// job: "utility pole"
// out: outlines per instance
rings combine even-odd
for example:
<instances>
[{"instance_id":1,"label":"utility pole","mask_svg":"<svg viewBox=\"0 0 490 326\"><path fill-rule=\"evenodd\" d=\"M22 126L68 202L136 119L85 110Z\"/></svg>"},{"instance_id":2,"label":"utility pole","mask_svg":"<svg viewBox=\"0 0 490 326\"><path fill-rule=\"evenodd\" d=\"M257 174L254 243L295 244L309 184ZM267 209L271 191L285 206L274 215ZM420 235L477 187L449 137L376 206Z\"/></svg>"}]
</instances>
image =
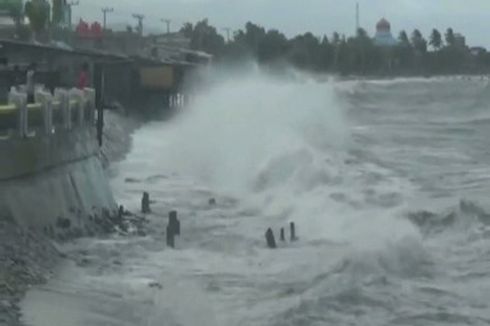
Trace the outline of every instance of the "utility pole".
<instances>
[{"instance_id":1,"label":"utility pole","mask_svg":"<svg viewBox=\"0 0 490 326\"><path fill-rule=\"evenodd\" d=\"M107 16L106 18L107 14L107 13L111 13L115 10L112 8L106 7L101 9L103 14L103 29L106 30Z\"/></svg>"},{"instance_id":2,"label":"utility pole","mask_svg":"<svg viewBox=\"0 0 490 326\"><path fill-rule=\"evenodd\" d=\"M360 11L359 4L357 1L356 6L356 27L355 34L356 36L358 32L360 27Z\"/></svg>"},{"instance_id":3,"label":"utility pole","mask_svg":"<svg viewBox=\"0 0 490 326\"><path fill-rule=\"evenodd\" d=\"M145 17L144 15L138 14L133 14L132 17L138 20L138 31L141 37L143 34L143 21Z\"/></svg>"},{"instance_id":4,"label":"utility pole","mask_svg":"<svg viewBox=\"0 0 490 326\"><path fill-rule=\"evenodd\" d=\"M165 23L167 26L167 34L170 34L170 30L171 20L169 19L161 19L161 21Z\"/></svg>"},{"instance_id":5,"label":"utility pole","mask_svg":"<svg viewBox=\"0 0 490 326\"><path fill-rule=\"evenodd\" d=\"M356 2L356 30L355 37L360 36L359 30L360 32L360 13L359 2ZM361 47L362 67L362 74L366 73L365 72L366 60L366 55L364 45L365 47L364 42L362 44L361 42Z\"/></svg>"},{"instance_id":6,"label":"utility pole","mask_svg":"<svg viewBox=\"0 0 490 326\"><path fill-rule=\"evenodd\" d=\"M72 7L80 5L79 4L79 0L74 0L76 1L70 1L66 3L66 5L68 8L68 20L69 28L71 31L72 27Z\"/></svg>"},{"instance_id":7,"label":"utility pole","mask_svg":"<svg viewBox=\"0 0 490 326\"><path fill-rule=\"evenodd\" d=\"M227 43L230 42L230 38L231 28L227 27L223 28L222 30L226 32L227 42Z\"/></svg>"}]
</instances>

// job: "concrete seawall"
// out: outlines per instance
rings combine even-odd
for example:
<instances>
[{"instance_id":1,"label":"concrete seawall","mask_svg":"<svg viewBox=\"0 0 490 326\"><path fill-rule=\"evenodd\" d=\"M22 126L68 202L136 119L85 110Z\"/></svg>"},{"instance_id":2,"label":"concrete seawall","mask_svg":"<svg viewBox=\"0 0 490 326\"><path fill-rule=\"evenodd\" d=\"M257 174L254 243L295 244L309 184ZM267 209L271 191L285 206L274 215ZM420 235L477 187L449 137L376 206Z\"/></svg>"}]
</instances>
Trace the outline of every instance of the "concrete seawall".
<instances>
[{"instance_id":1,"label":"concrete seawall","mask_svg":"<svg viewBox=\"0 0 490 326\"><path fill-rule=\"evenodd\" d=\"M41 229L51 226L55 227L59 219L70 219L70 226L79 228L83 231L87 230L87 226L95 216L101 216L104 210L111 212L115 212L117 208L99 159L95 156L84 157L79 160L62 163L37 173L0 182L0 210L12 217L21 225Z\"/></svg>"},{"instance_id":2,"label":"concrete seawall","mask_svg":"<svg viewBox=\"0 0 490 326\"><path fill-rule=\"evenodd\" d=\"M95 117L95 91L88 89L83 90L56 90L54 96L42 90L36 96L36 103L26 106L26 95L12 90L10 105L0 106L0 326L22 325L18 304L30 285L43 283L60 260L60 253L55 245L56 240L67 240L86 235L90 236L115 230L118 220L116 204L101 162Z\"/></svg>"},{"instance_id":3,"label":"concrete seawall","mask_svg":"<svg viewBox=\"0 0 490 326\"><path fill-rule=\"evenodd\" d=\"M26 137L15 136L0 140L0 212L10 217L23 226L48 231L54 236L58 235L61 220L64 225L63 234L76 228L78 233L90 231L90 226L94 220L117 212L117 207L99 158L99 147L97 143L94 123L89 119L90 115L86 114L85 121L68 129L62 126L54 127L51 133L42 132L43 128L32 126L36 133ZM94 108L80 106L79 110L89 110Z\"/></svg>"},{"instance_id":4,"label":"concrete seawall","mask_svg":"<svg viewBox=\"0 0 490 326\"><path fill-rule=\"evenodd\" d=\"M66 131L61 130L52 135L42 135L30 138L14 138L4 141L0 141L0 175L0 182L3 181L40 173L53 168L72 162L79 161L97 155L98 151L95 132L89 127Z\"/></svg>"}]
</instances>

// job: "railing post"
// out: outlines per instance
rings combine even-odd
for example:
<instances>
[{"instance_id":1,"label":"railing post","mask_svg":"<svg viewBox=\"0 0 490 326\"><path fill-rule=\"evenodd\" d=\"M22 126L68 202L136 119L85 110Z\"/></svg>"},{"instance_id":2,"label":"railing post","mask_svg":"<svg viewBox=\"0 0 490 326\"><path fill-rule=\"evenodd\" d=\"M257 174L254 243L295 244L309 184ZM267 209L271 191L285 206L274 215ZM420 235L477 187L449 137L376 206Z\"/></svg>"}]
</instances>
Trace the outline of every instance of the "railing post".
<instances>
[{"instance_id":1,"label":"railing post","mask_svg":"<svg viewBox=\"0 0 490 326\"><path fill-rule=\"evenodd\" d=\"M86 113L87 118L91 126L94 124L95 120L95 109L96 103L95 105L96 97L95 90L91 88L85 88L84 91L87 102Z\"/></svg>"},{"instance_id":2,"label":"railing post","mask_svg":"<svg viewBox=\"0 0 490 326\"><path fill-rule=\"evenodd\" d=\"M172 110L175 106L175 94L173 93L171 93L170 98L170 104L169 106Z\"/></svg>"},{"instance_id":3,"label":"railing post","mask_svg":"<svg viewBox=\"0 0 490 326\"><path fill-rule=\"evenodd\" d=\"M17 109L18 115L18 130L20 138L27 137L28 133L28 120L27 99L27 95L23 93L18 92L14 90L9 93L9 103L15 105Z\"/></svg>"},{"instance_id":4,"label":"railing post","mask_svg":"<svg viewBox=\"0 0 490 326\"><path fill-rule=\"evenodd\" d=\"M52 104L52 97L50 93L42 91L37 93L37 96L41 102L44 121L44 130L47 135L49 135L53 133L53 125Z\"/></svg>"},{"instance_id":5,"label":"railing post","mask_svg":"<svg viewBox=\"0 0 490 326\"><path fill-rule=\"evenodd\" d=\"M27 98L27 95L20 94L18 98L17 99L18 103L16 104L19 110L19 128L20 136L23 137L27 137L29 133L28 132L29 128L28 119Z\"/></svg>"},{"instance_id":6,"label":"railing post","mask_svg":"<svg viewBox=\"0 0 490 326\"><path fill-rule=\"evenodd\" d=\"M58 88L59 89L55 89L55 96L60 103L60 109L62 113L63 124L63 128L69 130L70 130L72 126L71 115L71 110L69 100L69 98L66 90Z\"/></svg>"},{"instance_id":7,"label":"railing post","mask_svg":"<svg viewBox=\"0 0 490 326\"><path fill-rule=\"evenodd\" d=\"M69 93L65 92L64 97L63 105L63 109L64 115L63 113L64 120L65 129L70 130L72 129L72 110L68 94Z\"/></svg>"},{"instance_id":8,"label":"railing post","mask_svg":"<svg viewBox=\"0 0 490 326\"><path fill-rule=\"evenodd\" d=\"M100 63L96 63L94 67L93 82L96 94L96 99L95 101L97 113L97 120L96 124L97 132L97 139L100 147L102 146L103 138L104 116L103 106L104 100L105 85L105 81L104 66Z\"/></svg>"},{"instance_id":9,"label":"railing post","mask_svg":"<svg viewBox=\"0 0 490 326\"><path fill-rule=\"evenodd\" d=\"M80 126L82 126L84 122L84 94L81 90L77 89L71 89L69 93L70 101L75 101L77 102L76 106L76 110L77 124Z\"/></svg>"}]
</instances>

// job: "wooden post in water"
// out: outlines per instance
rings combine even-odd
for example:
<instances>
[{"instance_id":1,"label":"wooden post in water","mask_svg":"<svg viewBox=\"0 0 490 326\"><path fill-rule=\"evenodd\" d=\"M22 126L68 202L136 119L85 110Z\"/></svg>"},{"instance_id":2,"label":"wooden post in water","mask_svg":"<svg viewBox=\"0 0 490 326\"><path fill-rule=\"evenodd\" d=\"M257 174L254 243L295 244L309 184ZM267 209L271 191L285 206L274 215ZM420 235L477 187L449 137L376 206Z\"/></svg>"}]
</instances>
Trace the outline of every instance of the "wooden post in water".
<instances>
[{"instance_id":1,"label":"wooden post in water","mask_svg":"<svg viewBox=\"0 0 490 326\"><path fill-rule=\"evenodd\" d=\"M174 231L170 225L167 225L166 230L166 242L167 246L172 247L170 248L175 248L175 236Z\"/></svg>"},{"instance_id":2,"label":"wooden post in water","mask_svg":"<svg viewBox=\"0 0 490 326\"><path fill-rule=\"evenodd\" d=\"M277 248L276 242L275 239L274 234L271 228L268 228L265 234L266 241L269 248L273 249Z\"/></svg>"},{"instance_id":3,"label":"wooden post in water","mask_svg":"<svg viewBox=\"0 0 490 326\"><path fill-rule=\"evenodd\" d=\"M28 131L28 119L27 100L27 96L24 94L15 91L14 93L10 95L9 103L11 103L15 105L17 109L18 113L18 135L22 138L27 137L29 132Z\"/></svg>"},{"instance_id":4,"label":"wooden post in water","mask_svg":"<svg viewBox=\"0 0 490 326\"><path fill-rule=\"evenodd\" d=\"M103 138L104 116L103 106L104 98L104 83L105 85L104 76L104 71L102 63L96 63L94 66L94 78L93 82L96 94L95 95L95 102L97 113L97 120L96 124L97 130L97 139L100 147L102 146Z\"/></svg>"},{"instance_id":5,"label":"wooden post in water","mask_svg":"<svg viewBox=\"0 0 490 326\"><path fill-rule=\"evenodd\" d=\"M142 213L149 213L151 212L150 205L150 200L149 193L145 192L144 191L141 203L141 209Z\"/></svg>"},{"instance_id":6,"label":"wooden post in water","mask_svg":"<svg viewBox=\"0 0 490 326\"><path fill-rule=\"evenodd\" d=\"M297 240L296 233L295 224L296 223L292 222L290 224L290 235L291 239L290 239L292 242Z\"/></svg>"},{"instance_id":7,"label":"wooden post in water","mask_svg":"<svg viewBox=\"0 0 490 326\"><path fill-rule=\"evenodd\" d=\"M281 228L280 233L280 240L283 242L285 242L285 232L284 228Z\"/></svg>"},{"instance_id":8,"label":"wooden post in water","mask_svg":"<svg viewBox=\"0 0 490 326\"><path fill-rule=\"evenodd\" d=\"M175 235L179 235L180 237L180 222L178 219L177 215L177 211L173 211L169 212L169 220L168 227L172 230Z\"/></svg>"}]
</instances>

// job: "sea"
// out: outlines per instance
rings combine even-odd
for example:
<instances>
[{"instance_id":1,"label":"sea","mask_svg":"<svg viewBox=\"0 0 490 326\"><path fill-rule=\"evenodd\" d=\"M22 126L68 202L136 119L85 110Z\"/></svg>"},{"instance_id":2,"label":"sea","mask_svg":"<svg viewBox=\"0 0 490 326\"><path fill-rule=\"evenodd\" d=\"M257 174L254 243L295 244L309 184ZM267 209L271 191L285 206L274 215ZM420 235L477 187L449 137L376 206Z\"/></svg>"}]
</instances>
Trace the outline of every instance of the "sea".
<instances>
[{"instance_id":1,"label":"sea","mask_svg":"<svg viewBox=\"0 0 490 326\"><path fill-rule=\"evenodd\" d=\"M257 68L246 71L215 74L210 83L194 92L191 101L170 120L150 122L134 132L132 149L124 160L111 166L108 176L117 202L138 215L144 190L150 194L152 214L146 214L150 231L145 235L115 235L94 239L81 239L62 246L70 258L45 285L31 289L22 304L24 324L31 326L270 326L490 325L490 83L487 77L450 76L446 77L369 80L324 78L292 72L284 76L272 75ZM174 250L165 245L165 230L171 210L177 210L182 229ZM269 227L274 231L278 248L268 249L264 234ZM289 224L295 222L297 239L291 242ZM285 228L286 242L279 239L280 228Z\"/></svg>"}]
</instances>

